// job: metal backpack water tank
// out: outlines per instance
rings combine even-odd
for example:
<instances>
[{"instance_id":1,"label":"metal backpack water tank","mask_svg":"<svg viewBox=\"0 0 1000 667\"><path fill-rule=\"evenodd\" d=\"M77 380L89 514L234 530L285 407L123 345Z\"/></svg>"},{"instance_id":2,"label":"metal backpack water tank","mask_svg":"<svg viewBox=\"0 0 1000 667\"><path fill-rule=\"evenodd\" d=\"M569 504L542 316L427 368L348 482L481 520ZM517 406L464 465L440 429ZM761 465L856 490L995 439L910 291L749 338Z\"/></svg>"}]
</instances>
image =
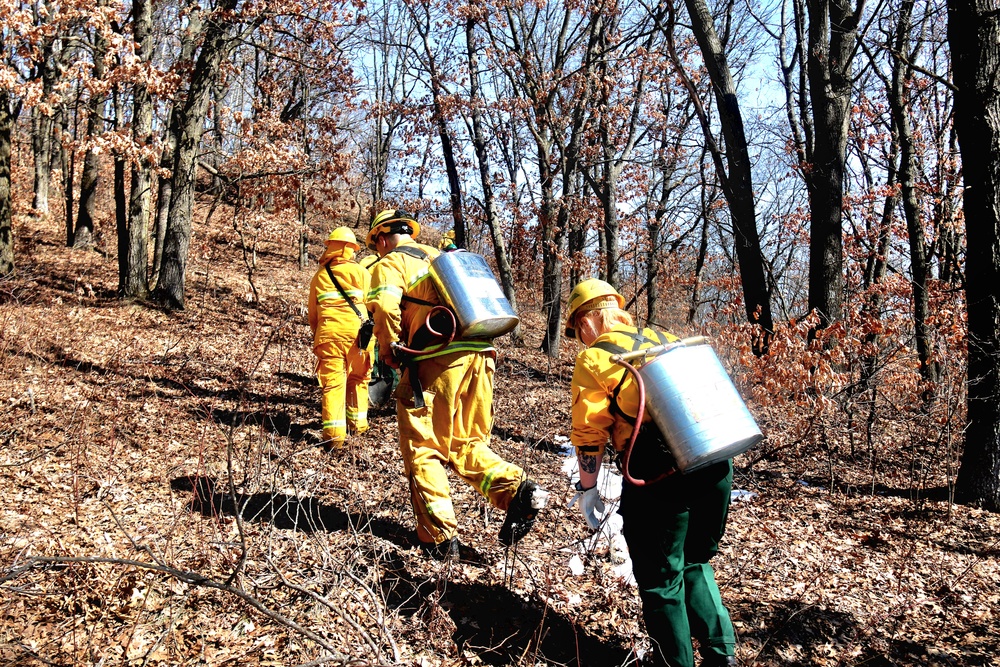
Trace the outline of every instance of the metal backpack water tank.
<instances>
[{"instance_id":1,"label":"metal backpack water tank","mask_svg":"<svg viewBox=\"0 0 1000 667\"><path fill-rule=\"evenodd\" d=\"M711 346L702 344L690 346L677 346L661 354L637 369L645 387L645 407L664 436L681 472L687 473L733 457L748 450L763 439L763 435Z\"/></svg>"},{"instance_id":2,"label":"metal backpack water tank","mask_svg":"<svg viewBox=\"0 0 1000 667\"><path fill-rule=\"evenodd\" d=\"M441 254L430 263L429 272L441 298L450 305L455 314L457 323L456 338L495 338L508 332L518 325L519 319L503 292L487 262L482 256L468 251L460 250Z\"/></svg>"}]
</instances>

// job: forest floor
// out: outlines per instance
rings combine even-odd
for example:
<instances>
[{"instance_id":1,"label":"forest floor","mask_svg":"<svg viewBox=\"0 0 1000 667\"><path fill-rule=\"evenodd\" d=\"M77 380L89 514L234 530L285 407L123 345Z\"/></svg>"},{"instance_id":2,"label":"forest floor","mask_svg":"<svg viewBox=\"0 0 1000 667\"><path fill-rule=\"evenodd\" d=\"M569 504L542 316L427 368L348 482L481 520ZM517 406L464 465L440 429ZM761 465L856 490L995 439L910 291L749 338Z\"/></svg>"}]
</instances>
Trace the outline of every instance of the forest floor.
<instances>
[{"instance_id":1,"label":"forest floor","mask_svg":"<svg viewBox=\"0 0 1000 667\"><path fill-rule=\"evenodd\" d=\"M370 432L351 438L347 451L330 455L315 443L321 416L304 301L314 266L299 271L291 242L261 247L254 279L261 300L252 303L238 238L222 225L196 229L189 256L186 309L176 313L116 299L117 265L113 248L67 250L58 223L18 218L17 277L0 283L0 489L0 664L11 665L596 665L630 665L644 638L636 589L617 575L617 556L605 541L593 541L571 500L562 447L569 432L569 384L575 348L567 342L558 360L538 353L541 319L529 293L524 296L526 347L499 340L493 447L552 491L551 504L516 550L505 550L494 537L503 517L454 476L450 478L464 546L461 561L448 566L429 559L415 545L414 523L397 450L394 409L375 410ZM735 488L750 492L732 506L726 537L713 565L738 634L737 657L740 665L994 665L1000 652L997 613L1000 602L1000 516L949 503L944 488L923 484L915 495L906 452L884 453L875 475L868 460L765 445L736 460ZM761 419L773 442L781 438L781 419Z\"/></svg>"}]
</instances>

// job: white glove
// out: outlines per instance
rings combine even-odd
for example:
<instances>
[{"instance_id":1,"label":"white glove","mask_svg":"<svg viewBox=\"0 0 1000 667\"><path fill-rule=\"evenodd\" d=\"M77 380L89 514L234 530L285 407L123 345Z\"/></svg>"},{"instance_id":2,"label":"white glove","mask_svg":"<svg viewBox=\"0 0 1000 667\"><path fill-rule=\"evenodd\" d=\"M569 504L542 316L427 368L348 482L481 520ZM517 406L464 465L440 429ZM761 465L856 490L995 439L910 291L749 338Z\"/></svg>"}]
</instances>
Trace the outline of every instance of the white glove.
<instances>
[{"instance_id":1,"label":"white glove","mask_svg":"<svg viewBox=\"0 0 1000 667\"><path fill-rule=\"evenodd\" d=\"M597 516L598 511L602 516L605 511L605 505L597 487L577 492L570 502L567 507L571 507L579 501L580 510L591 529L595 530L599 528L601 522L601 518Z\"/></svg>"}]
</instances>

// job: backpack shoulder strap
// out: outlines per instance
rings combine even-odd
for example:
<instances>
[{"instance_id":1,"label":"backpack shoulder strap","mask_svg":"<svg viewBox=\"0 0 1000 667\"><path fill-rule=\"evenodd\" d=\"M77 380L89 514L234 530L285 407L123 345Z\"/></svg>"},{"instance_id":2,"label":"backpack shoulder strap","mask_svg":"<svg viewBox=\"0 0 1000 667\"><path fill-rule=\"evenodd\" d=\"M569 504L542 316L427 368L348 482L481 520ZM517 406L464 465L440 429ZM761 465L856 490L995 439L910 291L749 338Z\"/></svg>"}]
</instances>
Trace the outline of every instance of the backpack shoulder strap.
<instances>
[{"instance_id":1,"label":"backpack shoulder strap","mask_svg":"<svg viewBox=\"0 0 1000 667\"><path fill-rule=\"evenodd\" d=\"M324 265L325 268L330 278L340 294L343 297L354 312L363 323L367 318L363 315L355 304L353 299L347 294L333 272L329 263Z\"/></svg>"},{"instance_id":2,"label":"backpack shoulder strap","mask_svg":"<svg viewBox=\"0 0 1000 667\"><path fill-rule=\"evenodd\" d=\"M411 245L405 245L397 247L390 251L384 257L391 253L401 253L425 261L431 261L427 252L421 249ZM401 300L407 302L431 307L439 305L431 302L404 294Z\"/></svg>"},{"instance_id":3,"label":"backpack shoulder strap","mask_svg":"<svg viewBox=\"0 0 1000 667\"><path fill-rule=\"evenodd\" d=\"M413 246L407 245L403 245L395 248L388 252L393 253L401 253L422 260L428 261L428 255L425 251Z\"/></svg>"}]
</instances>

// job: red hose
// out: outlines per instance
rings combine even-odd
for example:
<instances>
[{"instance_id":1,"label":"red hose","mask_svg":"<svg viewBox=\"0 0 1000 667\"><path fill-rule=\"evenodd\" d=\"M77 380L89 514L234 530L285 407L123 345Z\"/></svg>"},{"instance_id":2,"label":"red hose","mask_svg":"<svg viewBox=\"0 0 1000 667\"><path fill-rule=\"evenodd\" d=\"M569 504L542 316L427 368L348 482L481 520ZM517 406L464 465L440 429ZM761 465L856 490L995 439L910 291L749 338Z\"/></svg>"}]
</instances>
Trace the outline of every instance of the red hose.
<instances>
[{"instance_id":1,"label":"red hose","mask_svg":"<svg viewBox=\"0 0 1000 667\"><path fill-rule=\"evenodd\" d=\"M657 483L677 472L675 467L649 480L645 480L633 478L629 472L629 463L632 451L641 428L644 415L645 397L645 390L644 383L636 368L624 360L619 360L618 363L624 366L634 377L638 391L638 405L635 423L631 437L623 452L623 461L622 470L625 480L635 486L645 486Z\"/></svg>"},{"instance_id":2,"label":"red hose","mask_svg":"<svg viewBox=\"0 0 1000 667\"><path fill-rule=\"evenodd\" d=\"M445 339L437 347L418 350L407 347L399 343L393 343L393 349L413 356L431 354L442 350L453 341L457 328L457 324L453 312L445 306L441 305L435 305L427 314L424 325L432 335ZM432 327L430 322L432 317L436 311L442 311L446 313L450 319L451 329L449 333L438 332Z\"/></svg>"}]
</instances>

